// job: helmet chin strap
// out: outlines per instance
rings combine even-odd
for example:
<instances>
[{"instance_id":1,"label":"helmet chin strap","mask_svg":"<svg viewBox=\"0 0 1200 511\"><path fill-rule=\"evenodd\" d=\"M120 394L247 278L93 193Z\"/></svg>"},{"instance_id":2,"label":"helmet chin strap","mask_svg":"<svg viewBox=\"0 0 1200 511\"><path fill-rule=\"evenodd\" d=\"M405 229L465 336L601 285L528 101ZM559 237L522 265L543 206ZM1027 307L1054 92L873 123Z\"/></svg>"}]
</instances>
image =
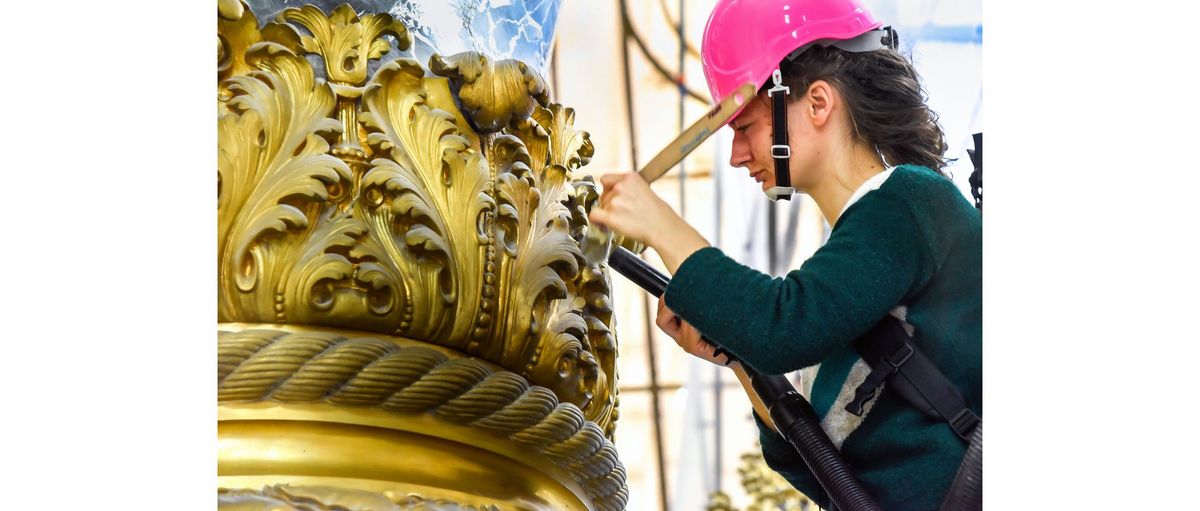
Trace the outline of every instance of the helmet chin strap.
<instances>
[{"instance_id":1,"label":"helmet chin strap","mask_svg":"<svg viewBox=\"0 0 1200 511\"><path fill-rule=\"evenodd\" d=\"M773 201L789 200L795 191L790 182L790 148L787 135L786 98L790 93L790 88L782 83L781 71L777 67L772 74L773 86L767 92L772 101L773 142L771 148L771 154L774 161L776 185L763 192ZM786 58L794 58L813 44L824 46L835 46L848 52L867 52L886 48L894 50L898 49L898 36L892 27L888 26L880 29L869 31L857 37L847 40L820 40L797 49ZM887 160L879 153L885 166L889 166Z\"/></svg>"},{"instance_id":2,"label":"helmet chin strap","mask_svg":"<svg viewBox=\"0 0 1200 511\"><path fill-rule=\"evenodd\" d=\"M792 195L795 191L790 182L790 148L788 144L786 110L786 96L790 94L790 88L782 84L782 77L779 69L775 69L772 74L773 86L767 92L772 101L772 109L773 143L771 147L771 154L774 161L776 186L771 187L764 191L768 198L774 201L783 200L790 200Z\"/></svg>"}]
</instances>

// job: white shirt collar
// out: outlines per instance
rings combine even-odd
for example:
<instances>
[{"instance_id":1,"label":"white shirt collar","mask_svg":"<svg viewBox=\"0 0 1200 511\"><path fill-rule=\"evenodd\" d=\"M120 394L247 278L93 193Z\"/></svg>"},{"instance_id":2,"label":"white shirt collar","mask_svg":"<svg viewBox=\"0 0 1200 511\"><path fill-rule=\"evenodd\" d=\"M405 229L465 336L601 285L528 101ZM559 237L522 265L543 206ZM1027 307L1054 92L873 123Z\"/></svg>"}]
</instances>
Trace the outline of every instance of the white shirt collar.
<instances>
[{"instance_id":1,"label":"white shirt collar","mask_svg":"<svg viewBox=\"0 0 1200 511\"><path fill-rule=\"evenodd\" d=\"M848 208L864 196L869 192L878 189L890 176L896 168L892 167L884 170L864 182L849 198L839 214L839 220Z\"/></svg>"}]
</instances>

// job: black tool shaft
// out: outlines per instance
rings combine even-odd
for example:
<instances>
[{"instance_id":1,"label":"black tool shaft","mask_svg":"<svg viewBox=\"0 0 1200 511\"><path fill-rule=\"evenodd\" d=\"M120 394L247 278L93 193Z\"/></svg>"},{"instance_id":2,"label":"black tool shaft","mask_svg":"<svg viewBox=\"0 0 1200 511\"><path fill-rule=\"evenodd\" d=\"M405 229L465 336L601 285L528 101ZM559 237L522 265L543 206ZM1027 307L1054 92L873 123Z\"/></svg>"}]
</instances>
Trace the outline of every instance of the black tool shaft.
<instances>
[{"instance_id":1,"label":"black tool shaft","mask_svg":"<svg viewBox=\"0 0 1200 511\"><path fill-rule=\"evenodd\" d=\"M608 262L609 266L646 291L657 297L661 297L665 291L669 281L665 275L659 272L630 251L622 247L617 247L609 257Z\"/></svg>"}]
</instances>

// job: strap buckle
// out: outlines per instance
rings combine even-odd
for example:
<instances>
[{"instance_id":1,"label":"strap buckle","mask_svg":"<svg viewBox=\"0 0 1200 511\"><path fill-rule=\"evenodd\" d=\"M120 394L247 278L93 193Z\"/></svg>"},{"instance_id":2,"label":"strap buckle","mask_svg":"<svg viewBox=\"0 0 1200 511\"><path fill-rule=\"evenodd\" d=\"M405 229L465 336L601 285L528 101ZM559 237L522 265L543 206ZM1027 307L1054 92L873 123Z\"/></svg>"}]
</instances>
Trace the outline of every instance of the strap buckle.
<instances>
[{"instance_id":1,"label":"strap buckle","mask_svg":"<svg viewBox=\"0 0 1200 511\"><path fill-rule=\"evenodd\" d=\"M896 352L888 356L884 359L887 363L897 370L907 362L912 357L915 352L914 348L909 341L905 341L902 345Z\"/></svg>"},{"instance_id":2,"label":"strap buckle","mask_svg":"<svg viewBox=\"0 0 1200 511\"><path fill-rule=\"evenodd\" d=\"M856 388L854 399L844 408L849 412L857 416L861 416L866 404L875 397L875 393L888 377L895 373L906 363L911 359L916 350L909 341L905 341L897 351L883 358L880 363L875 364L865 380Z\"/></svg>"},{"instance_id":3,"label":"strap buckle","mask_svg":"<svg viewBox=\"0 0 1200 511\"><path fill-rule=\"evenodd\" d=\"M980 420L978 416L968 408L964 408L952 418L950 418L949 423L954 432L962 439L969 442L970 435Z\"/></svg>"},{"instance_id":4,"label":"strap buckle","mask_svg":"<svg viewBox=\"0 0 1200 511\"><path fill-rule=\"evenodd\" d=\"M790 95L790 86L783 85L781 71L777 68L772 71L772 78L773 86L767 90L768 96L774 98L774 94L781 92L785 95Z\"/></svg>"},{"instance_id":5,"label":"strap buckle","mask_svg":"<svg viewBox=\"0 0 1200 511\"><path fill-rule=\"evenodd\" d=\"M790 158L791 153L789 145L777 145L771 145L771 154L772 158L777 159L783 159Z\"/></svg>"},{"instance_id":6,"label":"strap buckle","mask_svg":"<svg viewBox=\"0 0 1200 511\"><path fill-rule=\"evenodd\" d=\"M773 186L764 191L764 193L771 201L786 200L790 200L792 195L796 192L794 187Z\"/></svg>"}]
</instances>

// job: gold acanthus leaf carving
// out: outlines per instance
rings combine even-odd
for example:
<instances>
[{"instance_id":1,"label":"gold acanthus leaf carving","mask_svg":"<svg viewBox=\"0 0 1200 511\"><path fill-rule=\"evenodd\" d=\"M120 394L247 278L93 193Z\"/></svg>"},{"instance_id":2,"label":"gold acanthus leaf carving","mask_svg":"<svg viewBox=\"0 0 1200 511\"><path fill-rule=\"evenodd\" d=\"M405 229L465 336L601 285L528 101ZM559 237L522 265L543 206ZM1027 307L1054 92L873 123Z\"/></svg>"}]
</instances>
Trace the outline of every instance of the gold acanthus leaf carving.
<instances>
[{"instance_id":1,"label":"gold acanthus leaf carving","mask_svg":"<svg viewBox=\"0 0 1200 511\"><path fill-rule=\"evenodd\" d=\"M338 212L327 220L318 223L306 240L297 260L298 266L290 273L282 294L285 299L285 316L289 321L306 324L322 324L373 330L393 329L409 297L407 287L394 267L389 264L384 244L372 236L368 224L356 216Z\"/></svg>"},{"instance_id":2,"label":"gold acanthus leaf carving","mask_svg":"<svg viewBox=\"0 0 1200 511\"><path fill-rule=\"evenodd\" d=\"M240 0L220 0L218 4L218 52L217 77L219 83L232 76L244 74L254 69L245 61L245 53L248 48L262 41L256 17ZM224 87L218 87L219 100L226 101L232 96Z\"/></svg>"},{"instance_id":3,"label":"gold acanthus leaf carving","mask_svg":"<svg viewBox=\"0 0 1200 511\"><path fill-rule=\"evenodd\" d=\"M575 284L578 296L583 300L582 315L586 323L586 335L583 339L585 352L591 354L598 368L597 378L593 387L597 391L592 400L583 410L587 418L603 426L607 435L612 435L618 417L617 372L616 361L618 353L612 302L612 286L608 274L600 264L591 264L582 269ZM599 193L590 177L574 181L575 192L567 205L573 217L572 225L581 226L571 233L577 241L583 237L589 211L599 198Z\"/></svg>"},{"instance_id":4,"label":"gold acanthus leaf carving","mask_svg":"<svg viewBox=\"0 0 1200 511\"><path fill-rule=\"evenodd\" d=\"M341 4L328 16L320 9L310 4L297 8L289 8L280 12L277 18L280 22L291 21L307 29L313 35L299 35L300 44L306 52L321 55L324 60L328 79L343 85L360 86L367 81L368 60L377 59L391 50L391 43L383 36L391 35L397 39L397 47L402 51L410 47L411 39L405 26L385 13L371 14L360 18L349 4Z\"/></svg>"},{"instance_id":5,"label":"gold acanthus leaf carving","mask_svg":"<svg viewBox=\"0 0 1200 511\"><path fill-rule=\"evenodd\" d=\"M547 87L543 78L522 62L510 59L495 62L480 53L467 51L444 58L435 54L430 58L429 69L437 75L449 77L458 89L458 94L465 111L469 114L478 130L484 133L496 132L513 122L528 118L536 106L546 106L549 101Z\"/></svg>"},{"instance_id":6,"label":"gold acanthus leaf carving","mask_svg":"<svg viewBox=\"0 0 1200 511\"><path fill-rule=\"evenodd\" d=\"M594 146L587 132L575 129L574 124L575 113L574 109L557 104L552 104L547 108L539 108L535 110L532 116L548 133L549 145L548 164L557 165L570 170L575 170L589 163L594 153Z\"/></svg>"},{"instance_id":7,"label":"gold acanthus leaf carving","mask_svg":"<svg viewBox=\"0 0 1200 511\"><path fill-rule=\"evenodd\" d=\"M239 20L247 10L241 0L217 0L219 19L232 20Z\"/></svg>"},{"instance_id":8,"label":"gold acanthus leaf carving","mask_svg":"<svg viewBox=\"0 0 1200 511\"><path fill-rule=\"evenodd\" d=\"M426 80L423 69L412 59L399 59L381 67L363 97L368 142L380 156L363 177L362 192L364 212L371 220L374 234L404 241L389 244L389 259L396 262L414 294L411 308L412 324L404 326L398 332L464 350L470 338L482 290L475 278L464 278L484 273L483 255L489 238L487 217L496 209L490 193L490 176L484 159L459 129L454 114L427 104L427 89L447 87L443 79Z\"/></svg>"},{"instance_id":9,"label":"gold acanthus leaf carving","mask_svg":"<svg viewBox=\"0 0 1200 511\"><path fill-rule=\"evenodd\" d=\"M585 265L577 247L597 194L591 180L571 180L570 172L589 162L593 149L587 133L573 128L573 110L546 102L544 81L514 60L492 64L475 54L430 59L449 77L431 75L411 58L387 62L362 86L319 79L303 54L316 50L330 63L334 54L362 56L349 40L376 47L385 19L335 11L329 18L301 7L256 31L246 32L220 56L229 64L220 71L218 201L219 321L315 324L394 334L446 346L505 366L579 407L610 436L616 416L616 348L606 268ZM241 18L218 21L255 26L252 13L243 5ZM479 136L472 127L482 123L501 130ZM222 25L222 38L234 33L232 26ZM297 25L314 34L301 37ZM224 8L218 16L234 15Z\"/></svg>"},{"instance_id":10,"label":"gold acanthus leaf carving","mask_svg":"<svg viewBox=\"0 0 1200 511\"><path fill-rule=\"evenodd\" d=\"M552 388L583 409L588 419L604 426L607 435L615 429L617 400L616 393L616 342L613 330L610 283L603 267L597 263L586 267L579 258L580 269L569 283L568 299L556 300L550 317L555 321L541 334L531 373L533 378ZM537 107L531 117L515 123L503 131L517 136L527 149L529 172L542 194L541 199L556 218L565 219L568 230L560 232L579 244L589 223L588 212L600 196L591 177L568 182L569 171L587 163L594 152L588 133L574 129L574 110L552 103L548 108Z\"/></svg>"},{"instance_id":11,"label":"gold acanthus leaf carving","mask_svg":"<svg viewBox=\"0 0 1200 511\"><path fill-rule=\"evenodd\" d=\"M229 78L227 88L235 95L228 102L230 113L219 118L218 201L218 251L221 269L219 320L236 322L246 317L271 318L275 311L274 291L283 283L285 273L297 258L304 232L310 229L323 204L350 179L350 170L343 162L327 154L330 145L322 135L338 131L339 124L328 116L335 100L326 83L315 80L308 62L278 44L268 42L255 44L246 52L246 61L261 71Z\"/></svg>"},{"instance_id":12,"label":"gold acanthus leaf carving","mask_svg":"<svg viewBox=\"0 0 1200 511\"><path fill-rule=\"evenodd\" d=\"M570 237L569 212L559 200L564 195L565 175L559 171L538 175L531 170L529 155L520 139L504 133L494 138L489 152L498 169L496 189L497 205L496 235L498 252L502 255L502 289L508 290L507 299L502 299L501 312L508 334L500 358L509 364L525 362L521 374L530 375L549 370L564 377L571 376L559 370L555 357L542 352L571 356L560 346L550 347L572 337L568 332L571 325L583 323L568 319L551 324L550 320L556 312L570 312L569 303L563 308L557 301L568 299L572 293L571 285L577 276L583 259L577 241ZM587 403L574 399L566 399L582 407ZM561 385L547 385L558 391Z\"/></svg>"}]
</instances>

